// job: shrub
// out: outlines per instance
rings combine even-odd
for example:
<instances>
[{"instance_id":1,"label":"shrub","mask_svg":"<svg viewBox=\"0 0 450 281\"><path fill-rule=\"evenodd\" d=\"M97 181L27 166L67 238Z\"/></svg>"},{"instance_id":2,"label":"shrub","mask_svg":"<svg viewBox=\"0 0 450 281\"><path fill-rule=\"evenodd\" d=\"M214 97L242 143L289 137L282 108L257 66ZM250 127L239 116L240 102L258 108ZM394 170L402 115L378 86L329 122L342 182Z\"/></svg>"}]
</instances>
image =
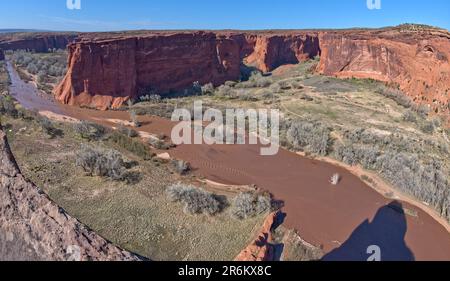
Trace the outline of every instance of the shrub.
<instances>
[{"instance_id":1,"label":"shrub","mask_svg":"<svg viewBox=\"0 0 450 281\"><path fill-rule=\"evenodd\" d=\"M250 101L254 102L258 101L258 98L255 96L245 91L241 90L239 92L238 90L237 97L240 99L238 100L246 101Z\"/></svg>"},{"instance_id":2,"label":"shrub","mask_svg":"<svg viewBox=\"0 0 450 281\"><path fill-rule=\"evenodd\" d=\"M75 132L83 138L91 141L95 141L100 139L104 136L106 132L106 128L100 125L93 123L88 122L86 121L82 121L82 122L75 124L74 127Z\"/></svg>"},{"instance_id":3,"label":"shrub","mask_svg":"<svg viewBox=\"0 0 450 281\"><path fill-rule=\"evenodd\" d=\"M291 81L290 83L290 87L295 90L296 89L303 89L303 87L299 82L294 80L295 81Z\"/></svg>"},{"instance_id":4,"label":"shrub","mask_svg":"<svg viewBox=\"0 0 450 281\"><path fill-rule=\"evenodd\" d=\"M421 131L427 134L433 134L435 131L435 126L433 122L429 121L425 121L423 125L420 127Z\"/></svg>"},{"instance_id":5,"label":"shrub","mask_svg":"<svg viewBox=\"0 0 450 281\"><path fill-rule=\"evenodd\" d=\"M0 96L0 113L3 114L16 118L18 117L18 111L13 100L10 96Z\"/></svg>"},{"instance_id":6,"label":"shrub","mask_svg":"<svg viewBox=\"0 0 450 281\"><path fill-rule=\"evenodd\" d=\"M270 196L266 195L259 194L247 192L242 192L237 195L234 199L232 203L231 212L232 217L241 220L250 218L271 211L272 204Z\"/></svg>"},{"instance_id":7,"label":"shrub","mask_svg":"<svg viewBox=\"0 0 450 281\"><path fill-rule=\"evenodd\" d=\"M410 110L408 110L403 113L402 118L405 121L415 123L417 122L417 118L415 114Z\"/></svg>"},{"instance_id":8,"label":"shrub","mask_svg":"<svg viewBox=\"0 0 450 281\"><path fill-rule=\"evenodd\" d=\"M221 201L217 196L202 189L189 185L184 185L180 183L169 186L166 190L166 193L169 199L173 202L181 202L185 204L184 209L185 213L190 214L204 214L212 216L218 213L222 210L223 205Z\"/></svg>"},{"instance_id":9,"label":"shrub","mask_svg":"<svg viewBox=\"0 0 450 281\"><path fill-rule=\"evenodd\" d=\"M379 157L378 162L380 172L386 179L403 191L408 193L428 203L436 209L445 218L450 219L450 202L449 177L442 169L442 163L435 160L426 164L422 164L416 154L389 152Z\"/></svg>"},{"instance_id":10,"label":"shrub","mask_svg":"<svg viewBox=\"0 0 450 281\"><path fill-rule=\"evenodd\" d=\"M270 90L274 93L280 93L282 88L281 87L279 83L275 83L270 86Z\"/></svg>"},{"instance_id":11,"label":"shrub","mask_svg":"<svg viewBox=\"0 0 450 281\"><path fill-rule=\"evenodd\" d=\"M161 96L156 94L147 94L149 95L144 95L139 98L141 102L148 102L157 103L161 102Z\"/></svg>"},{"instance_id":12,"label":"shrub","mask_svg":"<svg viewBox=\"0 0 450 281\"><path fill-rule=\"evenodd\" d=\"M209 95L214 93L214 85L212 83L208 83L201 87L201 91L203 95Z\"/></svg>"},{"instance_id":13,"label":"shrub","mask_svg":"<svg viewBox=\"0 0 450 281\"><path fill-rule=\"evenodd\" d=\"M116 151L112 150L106 150L99 148L94 148L86 146L83 146L81 150L77 154L76 165L81 167L88 175L109 178L113 180L123 180L126 173L125 163L122 158L121 154Z\"/></svg>"},{"instance_id":14,"label":"shrub","mask_svg":"<svg viewBox=\"0 0 450 281\"><path fill-rule=\"evenodd\" d=\"M38 70L38 69L34 63L30 63L29 65L28 63L27 70L28 72L32 74L37 74Z\"/></svg>"},{"instance_id":15,"label":"shrub","mask_svg":"<svg viewBox=\"0 0 450 281\"><path fill-rule=\"evenodd\" d=\"M168 143L164 142L164 140L156 138L150 138L149 140L149 144L153 147L157 149L163 150L167 150L173 147L174 147L173 144Z\"/></svg>"},{"instance_id":16,"label":"shrub","mask_svg":"<svg viewBox=\"0 0 450 281\"><path fill-rule=\"evenodd\" d=\"M220 85L222 86L218 87L215 93L220 96L227 96L232 95L230 94L234 91L233 90L230 86L224 85Z\"/></svg>"},{"instance_id":17,"label":"shrub","mask_svg":"<svg viewBox=\"0 0 450 281\"><path fill-rule=\"evenodd\" d=\"M272 83L272 79L269 77L264 76L260 73L256 73L256 74L250 77L250 81L253 82L254 87L264 88L265 87L269 87Z\"/></svg>"},{"instance_id":18,"label":"shrub","mask_svg":"<svg viewBox=\"0 0 450 281\"><path fill-rule=\"evenodd\" d=\"M257 93L264 99L267 100L271 100L275 98L275 96L272 91L265 89L262 90Z\"/></svg>"},{"instance_id":19,"label":"shrub","mask_svg":"<svg viewBox=\"0 0 450 281\"><path fill-rule=\"evenodd\" d=\"M184 175L190 172L191 168L190 164L187 162L183 160L179 160L176 159L172 160L172 165L177 173L181 175Z\"/></svg>"},{"instance_id":20,"label":"shrub","mask_svg":"<svg viewBox=\"0 0 450 281\"><path fill-rule=\"evenodd\" d=\"M413 104L412 100L406 95L400 91L395 89L386 87L384 86L380 86L375 92L393 100L399 105L404 107L406 108L410 108L414 105Z\"/></svg>"},{"instance_id":21,"label":"shrub","mask_svg":"<svg viewBox=\"0 0 450 281\"><path fill-rule=\"evenodd\" d=\"M375 147L371 146L360 146L352 144L347 145L338 145L335 149L335 157L339 160L349 165L353 165L361 164L364 168L368 169L372 169L376 167L377 159L380 154L379 150Z\"/></svg>"},{"instance_id":22,"label":"shrub","mask_svg":"<svg viewBox=\"0 0 450 281\"><path fill-rule=\"evenodd\" d=\"M62 130L59 129L54 126L52 122L48 118L44 117L40 117L38 121L43 130L50 138L54 138L60 136L64 135L63 134Z\"/></svg>"},{"instance_id":23,"label":"shrub","mask_svg":"<svg viewBox=\"0 0 450 281\"><path fill-rule=\"evenodd\" d=\"M237 82L233 81L227 81L223 84L230 87L235 87L237 84Z\"/></svg>"},{"instance_id":24,"label":"shrub","mask_svg":"<svg viewBox=\"0 0 450 281\"><path fill-rule=\"evenodd\" d=\"M127 127L121 126L118 128L118 132L119 132L124 135L131 138L134 138L139 136L139 133L135 130Z\"/></svg>"},{"instance_id":25,"label":"shrub","mask_svg":"<svg viewBox=\"0 0 450 281\"><path fill-rule=\"evenodd\" d=\"M287 133L287 140L294 148L299 149L304 149L310 152L319 154L320 155L327 155L329 151L332 144L332 139L330 135L331 131L329 128L320 123L316 123L305 121L294 121L291 125Z\"/></svg>"}]
</instances>

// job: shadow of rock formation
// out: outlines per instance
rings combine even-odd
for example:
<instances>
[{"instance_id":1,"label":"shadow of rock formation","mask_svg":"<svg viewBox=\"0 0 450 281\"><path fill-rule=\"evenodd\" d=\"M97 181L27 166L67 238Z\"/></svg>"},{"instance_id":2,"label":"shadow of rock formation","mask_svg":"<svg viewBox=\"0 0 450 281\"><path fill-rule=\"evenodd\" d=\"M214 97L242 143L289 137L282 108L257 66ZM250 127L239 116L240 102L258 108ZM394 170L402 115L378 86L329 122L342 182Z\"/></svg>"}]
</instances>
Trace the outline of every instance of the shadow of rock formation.
<instances>
[{"instance_id":1,"label":"shadow of rock formation","mask_svg":"<svg viewBox=\"0 0 450 281\"><path fill-rule=\"evenodd\" d=\"M379 209L377 213L372 221L367 220L357 227L346 241L338 248L325 255L322 260L325 261L367 261L370 257L374 257L377 247L379 250L379 257L381 261L414 261L415 257L405 242L405 236L407 229L407 224L405 214L401 203L394 201L389 204Z\"/></svg>"}]
</instances>

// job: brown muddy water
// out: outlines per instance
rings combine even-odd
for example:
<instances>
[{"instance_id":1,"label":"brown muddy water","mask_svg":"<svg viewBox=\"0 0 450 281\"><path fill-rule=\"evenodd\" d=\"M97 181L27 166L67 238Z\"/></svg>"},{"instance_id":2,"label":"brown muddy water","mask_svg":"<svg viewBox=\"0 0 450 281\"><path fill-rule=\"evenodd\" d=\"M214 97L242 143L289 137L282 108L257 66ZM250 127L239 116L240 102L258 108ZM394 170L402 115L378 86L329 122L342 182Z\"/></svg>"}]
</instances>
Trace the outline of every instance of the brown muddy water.
<instances>
[{"instance_id":1,"label":"brown muddy water","mask_svg":"<svg viewBox=\"0 0 450 281\"><path fill-rule=\"evenodd\" d=\"M237 185L256 184L259 188L269 191L278 199L284 201L284 226L297 229L303 239L322 248L326 254L323 260L366 260L370 255L369 246L379 246L382 260L450 260L450 235L445 228L420 208L401 202L393 202L371 188L358 178L345 169L323 162L310 159L282 149L274 156L260 156L260 145L181 145L169 151L172 157L185 160L191 163L195 174L220 183ZM51 98L40 92L31 84L24 83L8 62L12 83L10 92L25 108L40 111L48 111L76 119L94 121L111 127L118 126L112 120L128 121L129 117L128 112L91 110L56 104ZM175 125L171 121L156 117L146 116L140 118L143 125L139 130L153 134L163 134L170 136L171 128ZM337 186L330 185L329 180L334 173L339 173L342 179Z\"/></svg>"}]
</instances>

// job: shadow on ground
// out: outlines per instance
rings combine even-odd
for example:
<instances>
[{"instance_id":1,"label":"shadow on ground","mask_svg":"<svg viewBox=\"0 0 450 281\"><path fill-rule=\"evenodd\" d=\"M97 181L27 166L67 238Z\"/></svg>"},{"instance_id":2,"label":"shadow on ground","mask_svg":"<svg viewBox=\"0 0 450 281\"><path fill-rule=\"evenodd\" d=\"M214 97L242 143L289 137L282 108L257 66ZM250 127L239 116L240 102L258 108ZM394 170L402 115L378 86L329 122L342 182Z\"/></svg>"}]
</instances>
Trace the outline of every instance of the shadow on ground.
<instances>
[{"instance_id":1,"label":"shadow on ground","mask_svg":"<svg viewBox=\"0 0 450 281\"><path fill-rule=\"evenodd\" d=\"M393 202L379 209L377 213L372 221L367 220L357 227L346 241L338 248L325 255L322 260L325 261L366 261L377 256L377 247L379 250L379 257L381 261L414 261L415 257L406 244L405 240L405 236L407 229L406 219L402 204L394 200Z\"/></svg>"}]
</instances>

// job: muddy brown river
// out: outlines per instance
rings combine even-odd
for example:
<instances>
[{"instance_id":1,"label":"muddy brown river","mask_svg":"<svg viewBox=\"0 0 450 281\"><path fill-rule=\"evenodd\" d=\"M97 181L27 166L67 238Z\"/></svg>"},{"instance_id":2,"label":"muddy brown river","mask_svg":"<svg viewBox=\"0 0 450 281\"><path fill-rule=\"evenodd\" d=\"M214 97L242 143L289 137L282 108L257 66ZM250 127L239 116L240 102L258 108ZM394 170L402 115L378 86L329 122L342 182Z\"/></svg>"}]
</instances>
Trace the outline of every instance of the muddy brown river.
<instances>
[{"instance_id":1,"label":"muddy brown river","mask_svg":"<svg viewBox=\"0 0 450 281\"><path fill-rule=\"evenodd\" d=\"M357 177L345 169L323 162L306 158L282 149L276 156L261 156L259 145L181 145L169 152L172 157L189 161L192 165L196 174L220 183L238 185L255 184L259 187L269 191L278 199L284 201L283 210L286 214L283 226L297 229L303 239L323 249L326 254L323 260L367 260L371 255L374 248L380 250L381 260L450 260L450 234L443 226L421 209L406 203L389 200L368 186ZM69 117L97 122L109 126L116 126L112 119L128 121L129 113L116 111L99 111L66 106L57 104L49 97L37 91L34 85L24 83L8 62L12 85L9 92L27 109L51 112ZM141 117L143 125L139 130L150 133L169 135L174 124L168 120L150 116ZM330 185L329 180L334 173L339 173L343 178L337 186Z\"/></svg>"}]
</instances>

